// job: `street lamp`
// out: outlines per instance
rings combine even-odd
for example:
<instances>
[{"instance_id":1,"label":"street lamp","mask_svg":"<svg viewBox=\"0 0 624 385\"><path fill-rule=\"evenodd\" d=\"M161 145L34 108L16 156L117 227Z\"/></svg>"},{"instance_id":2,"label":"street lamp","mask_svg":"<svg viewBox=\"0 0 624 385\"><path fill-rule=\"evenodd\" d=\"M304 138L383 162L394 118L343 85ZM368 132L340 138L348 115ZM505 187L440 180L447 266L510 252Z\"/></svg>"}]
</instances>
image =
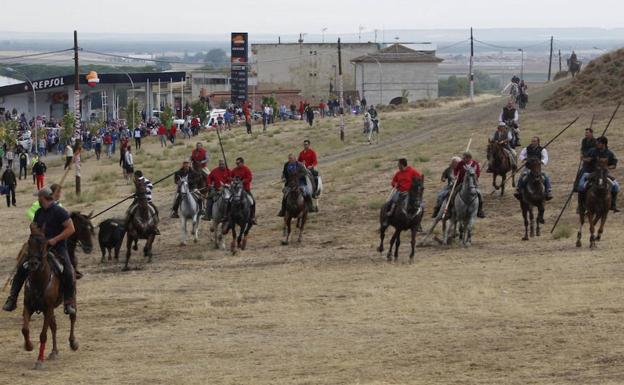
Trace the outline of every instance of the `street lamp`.
<instances>
[{"instance_id":1,"label":"street lamp","mask_svg":"<svg viewBox=\"0 0 624 385\"><path fill-rule=\"evenodd\" d=\"M324 43L325 33L326 32L328 28L327 27L323 27L325 28L322 28L322 43Z\"/></svg>"},{"instance_id":2,"label":"street lamp","mask_svg":"<svg viewBox=\"0 0 624 385\"><path fill-rule=\"evenodd\" d=\"M378 59L371 55L371 54L368 53L365 55L376 61L378 65L379 75L379 105L383 104L382 101L383 99L382 94L383 96L382 90L383 86L382 85L382 77L383 73L382 71L382 67ZM364 69L362 69L362 75L363 77L363 73ZM363 92L364 94L364 89Z\"/></svg>"},{"instance_id":3,"label":"street lamp","mask_svg":"<svg viewBox=\"0 0 624 385\"><path fill-rule=\"evenodd\" d=\"M132 128L135 129L135 106L134 99L135 93L134 95L135 90L135 86L131 77L128 72L125 71L118 68L116 68L117 70L121 72L127 76L131 84L132 88L132 98L133 102L132 117ZM150 92L147 89L146 92ZM160 105L159 108L160 110Z\"/></svg>"},{"instance_id":4,"label":"street lamp","mask_svg":"<svg viewBox=\"0 0 624 385\"><path fill-rule=\"evenodd\" d=\"M521 48L520 48L517 50L521 52L521 74L520 78L523 82L523 73L524 55L524 50Z\"/></svg>"},{"instance_id":5,"label":"street lamp","mask_svg":"<svg viewBox=\"0 0 624 385\"><path fill-rule=\"evenodd\" d=\"M28 76L22 72L15 69L11 67L6 67L7 70L21 75L25 78L30 85L33 93L34 121L34 126L35 148L35 153L38 149L38 134L37 111L37 107L36 92L32 82Z\"/></svg>"}]
</instances>

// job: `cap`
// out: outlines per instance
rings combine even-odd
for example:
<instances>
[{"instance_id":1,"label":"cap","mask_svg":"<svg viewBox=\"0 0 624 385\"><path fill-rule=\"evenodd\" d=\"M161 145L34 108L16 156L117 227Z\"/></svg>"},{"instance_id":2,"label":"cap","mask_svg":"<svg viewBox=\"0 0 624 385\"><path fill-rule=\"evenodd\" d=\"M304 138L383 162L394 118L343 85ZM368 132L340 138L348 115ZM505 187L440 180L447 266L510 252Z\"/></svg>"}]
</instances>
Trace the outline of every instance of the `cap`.
<instances>
[{"instance_id":1,"label":"cap","mask_svg":"<svg viewBox=\"0 0 624 385\"><path fill-rule=\"evenodd\" d=\"M51 189L51 188L46 186L40 189L37 194L38 197L52 198L53 197L53 193Z\"/></svg>"}]
</instances>

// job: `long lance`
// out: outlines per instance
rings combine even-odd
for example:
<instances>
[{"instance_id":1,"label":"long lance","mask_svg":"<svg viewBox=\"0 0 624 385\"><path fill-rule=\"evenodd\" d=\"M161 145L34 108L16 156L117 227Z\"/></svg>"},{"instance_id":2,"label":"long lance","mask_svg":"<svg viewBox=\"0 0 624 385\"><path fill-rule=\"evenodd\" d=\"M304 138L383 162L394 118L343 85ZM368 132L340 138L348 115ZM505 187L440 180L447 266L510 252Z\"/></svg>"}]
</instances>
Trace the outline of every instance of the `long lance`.
<instances>
[{"instance_id":1,"label":"long lance","mask_svg":"<svg viewBox=\"0 0 624 385\"><path fill-rule=\"evenodd\" d=\"M541 148L545 149L546 148L568 129L580 118L580 115L579 115L550 140ZM523 164L514 171L513 171L511 175L503 180L502 185L503 187L507 181L524 168L526 167L526 163L523 163ZM492 194L498 190L494 190L489 194Z\"/></svg>"},{"instance_id":2,"label":"long lance","mask_svg":"<svg viewBox=\"0 0 624 385\"><path fill-rule=\"evenodd\" d=\"M90 219L93 219L98 216L110 210L115 207L116 207L126 201L135 197L135 194L133 194L128 196L109 207L101 211L96 214L91 216ZM176 171L174 171L165 176L153 183L151 184L153 185L157 185L171 176L175 174Z\"/></svg>"},{"instance_id":3,"label":"long lance","mask_svg":"<svg viewBox=\"0 0 624 385\"><path fill-rule=\"evenodd\" d=\"M228 168L227 161L222 142L220 134L219 129L220 128L216 127L216 131L218 139L224 162L226 168Z\"/></svg>"},{"instance_id":4,"label":"long lance","mask_svg":"<svg viewBox=\"0 0 624 385\"><path fill-rule=\"evenodd\" d=\"M447 212L448 214L448 209L450 205L451 198L453 195L457 186L458 178L455 178L453 185L445 206L444 209L443 213L442 218L446 218ZM471 135L466 148L464 152L468 152L470 148L472 140L472 133Z\"/></svg>"},{"instance_id":5,"label":"long lance","mask_svg":"<svg viewBox=\"0 0 624 385\"><path fill-rule=\"evenodd\" d=\"M620 107L622 103L623 102L619 102L611 117L602 134L602 136L605 136L608 129L616 114Z\"/></svg>"},{"instance_id":6,"label":"long lance","mask_svg":"<svg viewBox=\"0 0 624 385\"><path fill-rule=\"evenodd\" d=\"M574 182L571 190L555 222L554 223L552 228L550 232L552 234L559 222L563 214L567 208L570 202L575 191L575 187L577 186L583 162L583 159L581 158L578 165L576 174ZM595 118L595 114L593 113L591 122L589 128L591 129L593 126Z\"/></svg>"}]
</instances>

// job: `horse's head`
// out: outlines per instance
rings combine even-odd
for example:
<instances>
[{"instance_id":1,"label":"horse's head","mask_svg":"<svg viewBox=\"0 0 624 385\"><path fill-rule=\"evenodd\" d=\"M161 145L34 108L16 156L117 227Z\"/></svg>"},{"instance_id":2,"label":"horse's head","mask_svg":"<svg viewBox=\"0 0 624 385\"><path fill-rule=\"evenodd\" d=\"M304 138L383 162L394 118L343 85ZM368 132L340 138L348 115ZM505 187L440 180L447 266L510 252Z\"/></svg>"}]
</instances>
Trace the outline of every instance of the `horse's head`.
<instances>
[{"instance_id":1,"label":"horse's head","mask_svg":"<svg viewBox=\"0 0 624 385\"><path fill-rule=\"evenodd\" d=\"M605 191L610 188L610 184L608 176L608 167L606 159L599 159L596 169L590 176L589 180L590 188L599 191Z\"/></svg>"},{"instance_id":2,"label":"horse's head","mask_svg":"<svg viewBox=\"0 0 624 385\"><path fill-rule=\"evenodd\" d=\"M424 189L424 177L419 178L415 177L412 180L411 186L409 192L409 197L411 202L418 202L422 200L422 197Z\"/></svg>"},{"instance_id":3,"label":"horse's head","mask_svg":"<svg viewBox=\"0 0 624 385\"><path fill-rule=\"evenodd\" d=\"M93 215L93 211L88 215L81 214L80 212L72 212L70 216L74 225L75 232L73 236L80 245L84 252L88 254L92 252L93 248L93 237L95 236L94 227L91 222L91 216Z\"/></svg>"},{"instance_id":4,"label":"horse's head","mask_svg":"<svg viewBox=\"0 0 624 385\"><path fill-rule=\"evenodd\" d=\"M236 205L240 205L242 201L243 195L243 185L242 181L239 177L235 177L232 182L230 187L231 193L230 201L233 206Z\"/></svg>"},{"instance_id":5,"label":"horse's head","mask_svg":"<svg viewBox=\"0 0 624 385\"><path fill-rule=\"evenodd\" d=\"M537 175L541 176L541 160L536 158L528 158L526 162L526 166L532 175L537 176Z\"/></svg>"},{"instance_id":6,"label":"horse's head","mask_svg":"<svg viewBox=\"0 0 624 385\"><path fill-rule=\"evenodd\" d=\"M47 263L45 257L47 254L47 247L48 243L44 233L45 225L40 230L34 223L30 225L31 234L28 240L26 259L29 272L35 272L40 271Z\"/></svg>"},{"instance_id":7,"label":"horse's head","mask_svg":"<svg viewBox=\"0 0 624 385\"><path fill-rule=\"evenodd\" d=\"M181 195L185 195L189 193L189 187L188 180L188 176L184 176L179 178L181 179L178 181L179 191Z\"/></svg>"},{"instance_id":8,"label":"horse's head","mask_svg":"<svg viewBox=\"0 0 624 385\"><path fill-rule=\"evenodd\" d=\"M476 170L474 166L468 165L464 165L464 169L465 171L463 183L464 188L469 190L472 193L476 193L477 186L476 179Z\"/></svg>"}]
</instances>

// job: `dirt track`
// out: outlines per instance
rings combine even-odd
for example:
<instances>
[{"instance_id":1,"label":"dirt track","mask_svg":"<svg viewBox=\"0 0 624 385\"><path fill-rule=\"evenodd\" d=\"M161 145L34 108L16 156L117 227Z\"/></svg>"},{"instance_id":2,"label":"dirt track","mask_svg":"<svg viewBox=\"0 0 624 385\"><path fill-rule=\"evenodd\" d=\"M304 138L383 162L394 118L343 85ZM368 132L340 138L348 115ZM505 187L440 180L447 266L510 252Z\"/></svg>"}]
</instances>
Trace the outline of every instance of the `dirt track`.
<instances>
[{"instance_id":1,"label":"dirt track","mask_svg":"<svg viewBox=\"0 0 624 385\"><path fill-rule=\"evenodd\" d=\"M377 204L385 198L397 153L427 156L416 167L427 170L427 213L431 212L439 176L453 150L461 151L470 133L474 133L474 152L482 154L485 136L495 122L500 102L485 102L473 108L445 107L429 111L386 114L385 121L422 116L412 131L375 146L353 144L348 150L323 159L322 167L328 189L321 201L322 214L311 219L302 245L280 246L279 218L274 217L279 201L279 185L272 180L274 167L260 173L255 188L261 225L253 229L249 250L234 256L210 249L205 238L199 245L178 246L178 222L166 218L155 246L155 263L146 266L135 254L132 261L141 269L121 274L118 264L100 264L97 251L91 256L80 255L86 276L79 283L78 353L67 347L68 323L64 316L59 322L60 358L40 373L30 370L37 354L21 350L20 312L1 314L0 333L0 377L10 383L159 384L252 383L475 384L624 383L624 335L619 331L624 315L621 249L624 244L620 215L610 216L604 240L596 251L574 248L573 238L553 240L548 231L573 177L580 126L552 146L550 172L557 196L548 206L543 237L523 243L518 203L511 195L487 197L488 218L477 223L474 246L469 249L430 247L418 249L415 265L405 264L408 248L404 237L399 264L388 265L376 252ZM18 209L2 209L0 247L7 252L0 265L3 276L12 268L15 252L26 233L23 211L31 199L24 190ZM557 131L573 112L528 111L522 118L527 131L547 137ZM155 191L155 199L164 211L172 195L170 187ZM573 209L563 218L563 226L574 226ZM614 136L610 145L617 153L624 143ZM121 196L128 190L123 182L116 182L115 189ZM599 113L600 122L608 120L609 107ZM482 191L489 192L487 176L482 177ZM41 316L33 324L33 335L37 336ZM352 126L347 134L355 136L359 126ZM102 208L115 197L93 206ZM209 236L205 222L201 231L204 237ZM622 133L618 123L612 134ZM111 214L123 213L123 206Z\"/></svg>"}]
</instances>

